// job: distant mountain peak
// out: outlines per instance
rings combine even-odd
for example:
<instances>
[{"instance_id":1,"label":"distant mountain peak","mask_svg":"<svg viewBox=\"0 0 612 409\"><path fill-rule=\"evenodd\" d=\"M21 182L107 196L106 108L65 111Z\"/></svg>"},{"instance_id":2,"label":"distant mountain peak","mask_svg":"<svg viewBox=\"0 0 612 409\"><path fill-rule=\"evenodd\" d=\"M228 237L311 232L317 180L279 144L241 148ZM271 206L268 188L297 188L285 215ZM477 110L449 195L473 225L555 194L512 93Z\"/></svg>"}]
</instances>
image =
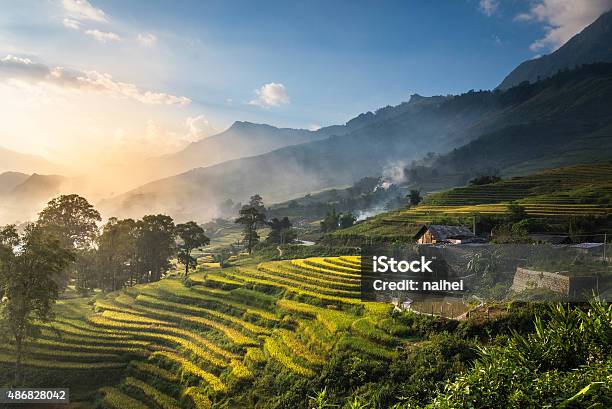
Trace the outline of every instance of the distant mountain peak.
<instances>
[{"instance_id":1,"label":"distant mountain peak","mask_svg":"<svg viewBox=\"0 0 612 409\"><path fill-rule=\"evenodd\" d=\"M525 61L506 76L498 88L504 90L516 86L525 81L533 82L553 76L560 70L571 69L581 65L603 62L612 62L612 11L608 11L573 37L561 47L552 53L541 57Z\"/></svg>"},{"instance_id":2,"label":"distant mountain peak","mask_svg":"<svg viewBox=\"0 0 612 409\"><path fill-rule=\"evenodd\" d=\"M413 93L415 94L410 95L409 103L416 103L426 98L427 98L417 93Z\"/></svg>"},{"instance_id":3,"label":"distant mountain peak","mask_svg":"<svg viewBox=\"0 0 612 409\"><path fill-rule=\"evenodd\" d=\"M227 129L230 130L254 128L274 128L276 127L266 124L255 123L247 121L236 121Z\"/></svg>"},{"instance_id":4,"label":"distant mountain peak","mask_svg":"<svg viewBox=\"0 0 612 409\"><path fill-rule=\"evenodd\" d=\"M430 104L440 103L452 97L446 96L436 95L428 97L416 93L411 95L409 100L407 104L411 106L416 106Z\"/></svg>"}]
</instances>

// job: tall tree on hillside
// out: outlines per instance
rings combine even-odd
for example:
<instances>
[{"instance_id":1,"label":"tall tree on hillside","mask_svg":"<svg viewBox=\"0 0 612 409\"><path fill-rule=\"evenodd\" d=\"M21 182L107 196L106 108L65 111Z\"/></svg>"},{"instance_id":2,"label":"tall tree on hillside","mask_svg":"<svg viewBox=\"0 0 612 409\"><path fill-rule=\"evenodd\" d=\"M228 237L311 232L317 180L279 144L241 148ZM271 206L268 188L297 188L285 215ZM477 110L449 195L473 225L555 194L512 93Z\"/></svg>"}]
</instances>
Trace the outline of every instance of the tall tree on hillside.
<instances>
[{"instance_id":1,"label":"tall tree on hillside","mask_svg":"<svg viewBox=\"0 0 612 409\"><path fill-rule=\"evenodd\" d=\"M350 212L346 213L343 213L339 218L339 227L342 228L347 228L353 226L355 222L358 219Z\"/></svg>"},{"instance_id":2,"label":"tall tree on hillside","mask_svg":"<svg viewBox=\"0 0 612 409\"><path fill-rule=\"evenodd\" d=\"M271 230L266 240L271 243L281 244L290 243L296 238L296 232L291 228L292 224L287 216L282 218L283 219L273 218L267 223Z\"/></svg>"},{"instance_id":3,"label":"tall tree on hillside","mask_svg":"<svg viewBox=\"0 0 612 409\"><path fill-rule=\"evenodd\" d=\"M0 230L0 320L13 340L15 347L15 385L20 386L22 382L22 364L24 353L24 347L27 339L34 336L35 321L45 321L50 318L52 305L58 299L58 287L56 278L74 258L74 254L60 243L59 239L53 236L49 236L45 231L30 224L20 238L13 225Z\"/></svg>"},{"instance_id":4,"label":"tall tree on hillside","mask_svg":"<svg viewBox=\"0 0 612 409\"><path fill-rule=\"evenodd\" d=\"M422 200L422 198L420 190L415 189L411 189L409 194L408 197L410 205L415 206L419 204Z\"/></svg>"},{"instance_id":5,"label":"tall tree on hillside","mask_svg":"<svg viewBox=\"0 0 612 409\"><path fill-rule=\"evenodd\" d=\"M254 194L256 195L251 196L248 205L255 208L261 213L265 214L266 212L262 197L258 194Z\"/></svg>"},{"instance_id":6,"label":"tall tree on hillside","mask_svg":"<svg viewBox=\"0 0 612 409\"><path fill-rule=\"evenodd\" d=\"M339 225L340 215L336 211L334 207L331 212L327 212L326 217L321 221L320 226L322 232L331 232L337 229Z\"/></svg>"},{"instance_id":7,"label":"tall tree on hillside","mask_svg":"<svg viewBox=\"0 0 612 409\"><path fill-rule=\"evenodd\" d=\"M211 243L210 240L205 234L204 230L194 221L176 225L176 234L180 240L178 247L178 261L185 264L185 277L187 277L191 266L195 268L197 266L197 262L195 258L191 256L191 252L196 249L199 249Z\"/></svg>"},{"instance_id":8,"label":"tall tree on hillside","mask_svg":"<svg viewBox=\"0 0 612 409\"><path fill-rule=\"evenodd\" d=\"M45 234L55 236L63 247L74 251L77 259L81 257L87 258L87 250L94 246L98 230L97 223L101 221L101 215L84 197L74 194L60 196L51 200L38 216L37 227L44 230ZM84 267L88 265L87 260L83 260L65 271L59 278L62 286L66 284L72 275L76 280L76 287L84 291L88 290L87 277L88 272L75 267Z\"/></svg>"},{"instance_id":9,"label":"tall tree on hillside","mask_svg":"<svg viewBox=\"0 0 612 409\"><path fill-rule=\"evenodd\" d=\"M144 279L149 282L157 281L161 278L162 274L170 268L170 259L175 251L175 227L172 217L165 215L160 214L143 216L143 219L136 222L137 234L136 248L137 249L139 269Z\"/></svg>"},{"instance_id":10,"label":"tall tree on hillside","mask_svg":"<svg viewBox=\"0 0 612 409\"><path fill-rule=\"evenodd\" d=\"M244 240L248 252L251 253L252 249L259 241L259 236L257 232L257 229L265 224L266 220L265 209L261 196L257 194L250 198L249 204L243 206L239 212L239 216L235 221L235 223L242 224L244 231Z\"/></svg>"},{"instance_id":11,"label":"tall tree on hillside","mask_svg":"<svg viewBox=\"0 0 612 409\"><path fill-rule=\"evenodd\" d=\"M134 275L137 261L136 256L137 229L136 222L132 219L126 219L122 220L115 218L110 218L107 223L103 226L102 231L98 239L97 258L97 265L99 273L98 278L98 286L104 290L109 290L113 291L119 289L125 284L130 285L134 285Z\"/></svg>"},{"instance_id":12,"label":"tall tree on hillside","mask_svg":"<svg viewBox=\"0 0 612 409\"><path fill-rule=\"evenodd\" d=\"M39 215L38 222L39 227L56 236L59 240L61 245L67 248L76 250L91 247L95 240L98 228L97 223L101 221L101 217L98 211L84 198L75 194L63 195L51 200Z\"/></svg>"}]
</instances>

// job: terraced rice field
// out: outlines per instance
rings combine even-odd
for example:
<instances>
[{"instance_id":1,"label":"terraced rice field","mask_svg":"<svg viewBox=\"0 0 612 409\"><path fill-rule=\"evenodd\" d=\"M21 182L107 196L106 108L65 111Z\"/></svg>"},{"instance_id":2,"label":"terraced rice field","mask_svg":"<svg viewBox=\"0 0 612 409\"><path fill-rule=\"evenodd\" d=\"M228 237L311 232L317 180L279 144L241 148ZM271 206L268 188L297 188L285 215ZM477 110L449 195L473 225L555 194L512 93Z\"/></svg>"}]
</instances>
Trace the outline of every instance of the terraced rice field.
<instances>
[{"instance_id":1,"label":"terraced rice field","mask_svg":"<svg viewBox=\"0 0 612 409\"><path fill-rule=\"evenodd\" d=\"M568 168L554 169L528 176L517 177L486 185L456 188L449 191L430 195L423 204L403 211L385 220L389 222L430 223L450 217L462 217L474 214L493 215L502 215L508 212L508 204L515 203L522 205L529 216L540 218L553 218L579 216L607 216L612 214L612 183L609 178L612 173L612 163L582 165Z\"/></svg>"},{"instance_id":2,"label":"terraced rice field","mask_svg":"<svg viewBox=\"0 0 612 409\"><path fill-rule=\"evenodd\" d=\"M208 408L232 395L233 390L251 382L261 365L274 365L292 376L309 378L315 376L334 348L346 348L365 352L379 358L393 359L399 340L382 323L388 320L391 307L385 304L363 303L359 300L358 257L339 257L268 262L250 266L203 271L193 274L187 284L174 277L99 297L91 306L81 299L60 302L56 320L41 327L41 337L31 343L26 366L49 371L50 378L58 373L85 376L97 383L95 397L103 408ZM0 348L0 365L11 363L11 345ZM82 399L92 400L94 396L83 395Z\"/></svg>"}]
</instances>

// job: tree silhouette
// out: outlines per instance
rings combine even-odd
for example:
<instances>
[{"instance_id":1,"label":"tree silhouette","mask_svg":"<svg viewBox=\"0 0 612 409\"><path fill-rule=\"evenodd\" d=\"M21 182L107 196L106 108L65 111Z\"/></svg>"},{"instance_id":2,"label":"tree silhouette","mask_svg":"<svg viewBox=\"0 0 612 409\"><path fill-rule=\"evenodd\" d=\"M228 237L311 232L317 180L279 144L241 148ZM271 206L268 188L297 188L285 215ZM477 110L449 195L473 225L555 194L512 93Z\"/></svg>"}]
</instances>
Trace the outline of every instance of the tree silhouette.
<instances>
[{"instance_id":1,"label":"tree silhouette","mask_svg":"<svg viewBox=\"0 0 612 409\"><path fill-rule=\"evenodd\" d=\"M189 272L189 268L198 266L195 258L191 256L191 252L195 249L202 248L210 243L210 239L205 234L204 230L194 221L191 221L186 223L176 225L176 234L182 242L178 244L178 260L185 264L185 277L187 277Z\"/></svg>"}]
</instances>

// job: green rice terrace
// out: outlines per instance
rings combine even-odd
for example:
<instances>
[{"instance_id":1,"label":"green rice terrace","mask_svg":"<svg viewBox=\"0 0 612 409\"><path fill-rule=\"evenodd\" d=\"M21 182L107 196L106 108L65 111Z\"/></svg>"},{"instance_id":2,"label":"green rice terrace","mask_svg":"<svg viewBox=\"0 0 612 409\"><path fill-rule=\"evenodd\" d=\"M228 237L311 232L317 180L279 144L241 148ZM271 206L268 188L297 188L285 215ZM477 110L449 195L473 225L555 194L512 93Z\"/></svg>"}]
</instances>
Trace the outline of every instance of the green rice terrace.
<instances>
[{"instance_id":1,"label":"green rice terrace","mask_svg":"<svg viewBox=\"0 0 612 409\"><path fill-rule=\"evenodd\" d=\"M336 233L336 237L400 237L409 238L418 230L419 225L430 223L471 224L471 218L476 216L503 216L509 214L509 205L519 205L525 210L527 217L546 220L568 219L574 217L606 217L612 215L612 182L610 178L612 171L612 162L602 163L547 170L533 175L515 177L490 184L455 188L448 191L429 194L421 204L404 209L385 213L363 223Z\"/></svg>"},{"instance_id":2,"label":"green rice terrace","mask_svg":"<svg viewBox=\"0 0 612 409\"><path fill-rule=\"evenodd\" d=\"M442 216L459 216L477 213L499 215L506 213L510 203L516 203L524 207L529 216L542 217L587 216L606 216L612 211L612 182L609 177L612 172L612 163L596 165L584 165L568 168L554 169L528 176L514 178L486 185L456 188L446 192L431 194L422 205L401 212L389 220L419 222L431 221Z\"/></svg>"},{"instance_id":3,"label":"green rice terrace","mask_svg":"<svg viewBox=\"0 0 612 409\"><path fill-rule=\"evenodd\" d=\"M468 402L478 402L478 408L493 407L511 397L510 407L537 407L540 397L571 406L573 401L588 404L612 403L612 377L608 349L612 315L611 306L596 302L589 313L576 309L511 303L472 307L469 319L460 322L407 312L395 313L391 304L361 302L357 296L360 259L356 256L313 258L249 264L222 269L204 263L186 279L173 272L162 280L91 298L76 298L57 302L55 319L38 327L39 335L27 345L25 380L30 387L70 387L71 408L135 409L212 408L393 408L397 409L470 407ZM13 353L11 344L3 344L0 354L0 379L7 383L12 375ZM531 391L535 382L546 387L536 393ZM505 389L508 382L516 383L517 390ZM520 355L546 352L548 347L553 355ZM531 365L547 365L530 370ZM589 366L579 366L591 359Z\"/></svg>"},{"instance_id":4,"label":"green rice terrace","mask_svg":"<svg viewBox=\"0 0 612 409\"><path fill-rule=\"evenodd\" d=\"M400 339L393 335L403 331L388 317L392 306L380 303L363 303L359 300L358 257L316 258L278 262L266 262L256 265L193 273L185 283L176 274L153 284L143 284L99 298L90 306L84 298L59 301L54 321L40 326L40 336L28 346L26 379L32 384L81 387L72 394L85 400L94 388L103 408L172 408L185 407L208 408L216 402L223 401L236 390L253 381L255 369L269 361L298 378L311 378L328 358L331 350L338 347L358 350L376 357L392 358ZM11 345L3 345L0 362L8 366L13 362Z\"/></svg>"}]
</instances>

